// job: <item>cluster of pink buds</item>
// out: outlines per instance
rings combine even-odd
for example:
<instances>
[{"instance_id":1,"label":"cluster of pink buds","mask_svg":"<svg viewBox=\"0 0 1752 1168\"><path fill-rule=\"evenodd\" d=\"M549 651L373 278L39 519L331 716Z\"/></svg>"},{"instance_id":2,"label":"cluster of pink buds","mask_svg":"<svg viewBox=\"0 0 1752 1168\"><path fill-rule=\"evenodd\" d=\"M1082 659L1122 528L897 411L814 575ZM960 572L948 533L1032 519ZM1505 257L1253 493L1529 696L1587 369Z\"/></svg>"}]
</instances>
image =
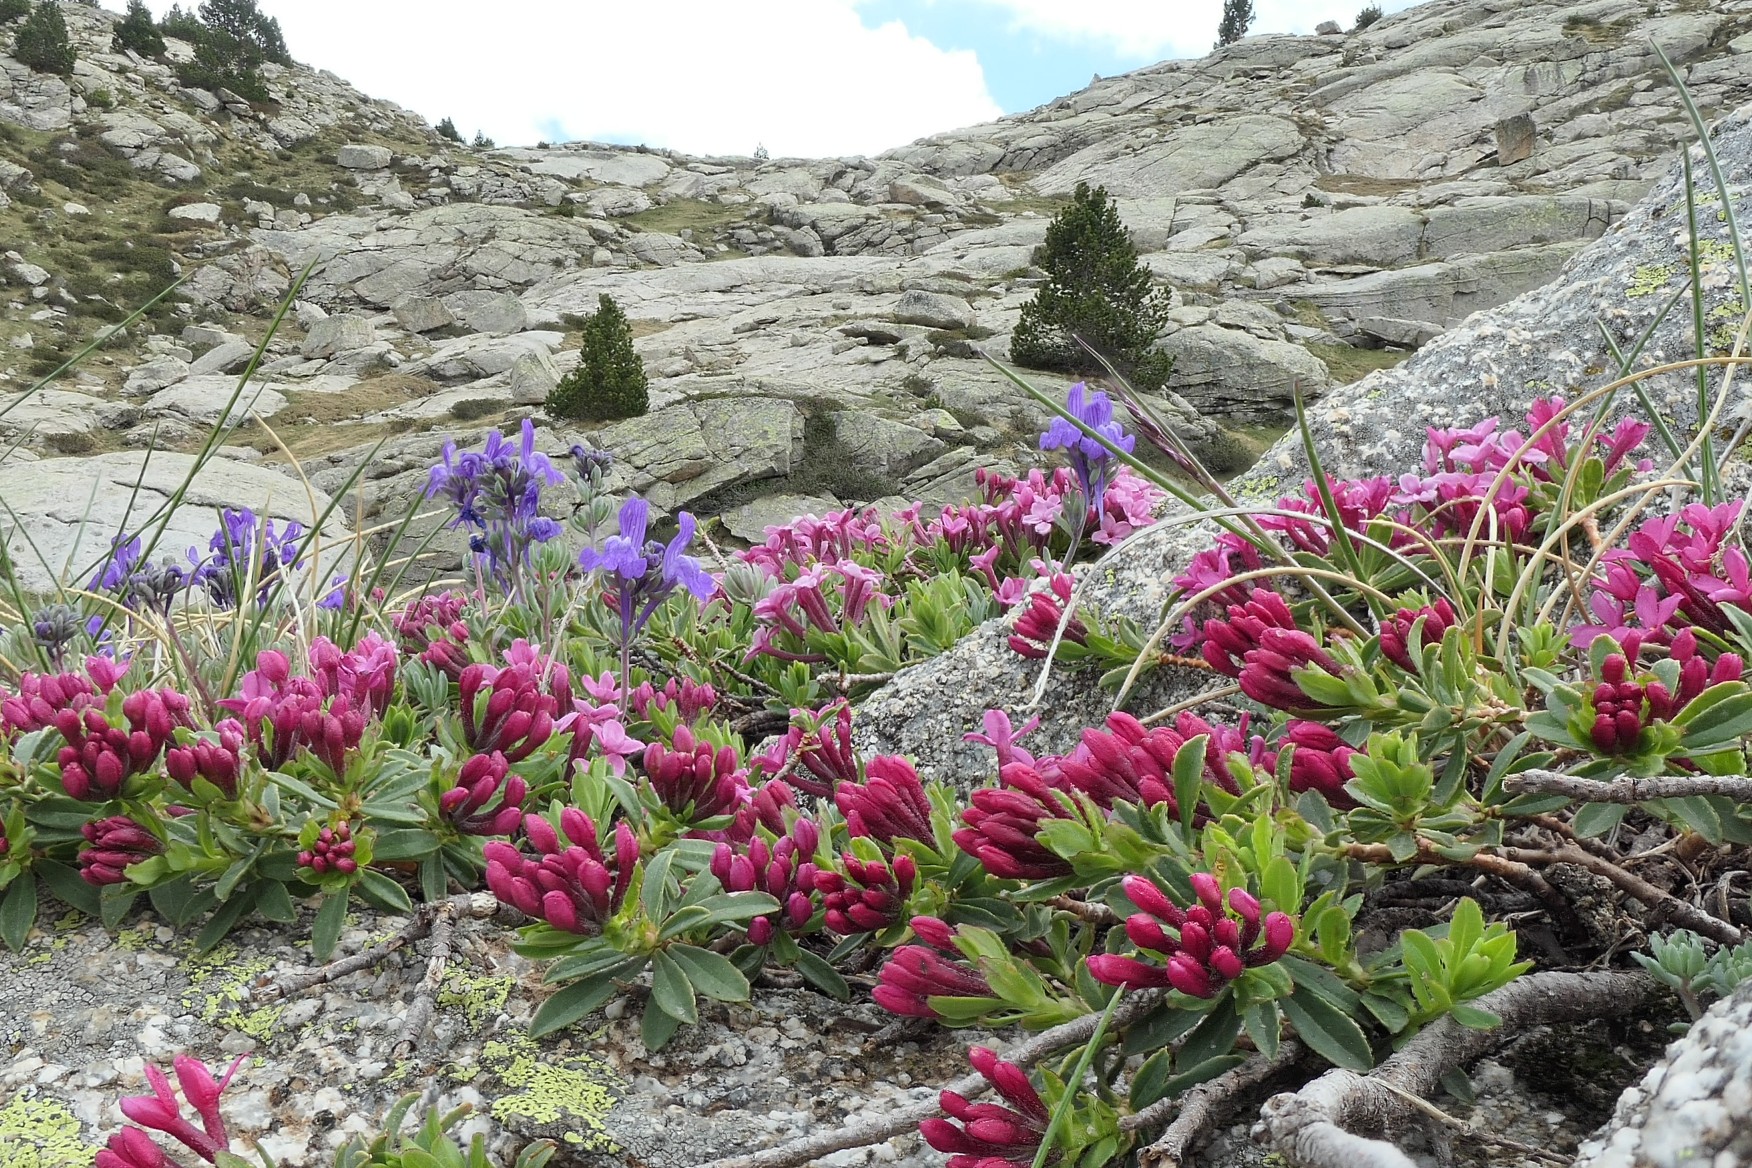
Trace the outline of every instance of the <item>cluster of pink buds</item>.
<instances>
[{"instance_id":1,"label":"cluster of pink buds","mask_svg":"<svg viewBox=\"0 0 1752 1168\"><path fill-rule=\"evenodd\" d=\"M822 661L819 654L782 649L773 643L775 635L783 632L798 642L806 642L810 632L834 634L861 623L871 602L884 603L886 599L880 591L882 576L852 560L846 559L829 564L816 563L792 579L782 580L754 606L754 617L762 624L744 660L765 654L785 660ZM837 613L827 590L837 590Z\"/></svg>"},{"instance_id":2,"label":"cluster of pink buds","mask_svg":"<svg viewBox=\"0 0 1752 1168\"><path fill-rule=\"evenodd\" d=\"M896 756L878 756L869 760L865 768L865 783L841 782L834 791L835 804L844 816L850 836L873 838L886 845L892 845L896 839L910 839L929 844L933 841L930 805L917 772L906 759Z\"/></svg>"},{"instance_id":3,"label":"cluster of pink buds","mask_svg":"<svg viewBox=\"0 0 1752 1168\"><path fill-rule=\"evenodd\" d=\"M527 782L521 777L510 773L509 764L504 755L496 751L491 754L473 756L463 763L456 785L440 797L440 810L463 833L482 836L503 836L511 834L522 820L521 807L527 792Z\"/></svg>"},{"instance_id":4,"label":"cluster of pink buds","mask_svg":"<svg viewBox=\"0 0 1752 1168\"><path fill-rule=\"evenodd\" d=\"M74 673L52 674L25 673L21 676L19 693L11 695L0 694L0 739L7 739L18 733L29 733L55 725L58 715L103 704L98 691L86 677Z\"/></svg>"},{"instance_id":5,"label":"cluster of pink buds","mask_svg":"<svg viewBox=\"0 0 1752 1168\"><path fill-rule=\"evenodd\" d=\"M522 761L549 739L559 712L559 699L544 688L537 670L528 664L514 664L502 668L478 663L463 668L459 680L460 703L465 743L478 755L498 751L511 763Z\"/></svg>"},{"instance_id":6,"label":"cluster of pink buds","mask_svg":"<svg viewBox=\"0 0 1752 1168\"><path fill-rule=\"evenodd\" d=\"M1007 641L1011 650L1023 657L1036 660L1045 659L1057 633L1074 590L1074 578L1067 573L1058 573L1051 578L1048 589L1037 590L1028 594L1025 605L1021 607L1013 626L1013 633ZM1087 643L1088 630L1082 621L1073 617L1065 626L1062 640L1082 646Z\"/></svg>"},{"instance_id":7,"label":"cluster of pink buds","mask_svg":"<svg viewBox=\"0 0 1752 1168\"><path fill-rule=\"evenodd\" d=\"M357 862L355 858L356 844L349 824L345 820L320 830L310 848L298 854L297 861L300 867L308 868L318 876L324 876L332 872L350 875L357 871Z\"/></svg>"},{"instance_id":8,"label":"cluster of pink buds","mask_svg":"<svg viewBox=\"0 0 1752 1168\"><path fill-rule=\"evenodd\" d=\"M681 723L692 724L715 709L718 698L715 688L709 684L696 683L690 679L671 678L661 690L655 690L649 681L641 684L631 695L630 704L640 720L650 721L653 709L674 709Z\"/></svg>"},{"instance_id":9,"label":"cluster of pink buds","mask_svg":"<svg viewBox=\"0 0 1752 1168\"><path fill-rule=\"evenodd\" d=\"M941 1017L929 1004L930 997L991 997L993 992L983 975L966 961L954 944L954 930L938 918L914 917L909 924L924 945L904 945L895 949L878 973L878 984L872 991L872 998L879 1005L893 1013L908 1017L935 1018Z\"/></svg>"},{"instance_id":10,"label":"cluster of pink buds","mask_svg":"<svg viewBox=\"0 0 1752 1168\"><path fill-rule=\"evenodd\" d=\"M136 821L125 816L115 816L83 824L81 830L89 845L78 854L80 875L87 883L98 886L125 883L125 868L163 852L163 845L158 839Z\"/></svg>"},{"instance_id":11,"label":"cluster of pink buds","mask_svg":"<svg viewBox=\"0 0 1752 1168\"><path fill-rule=\"evenodd\" d=\"M740 852L728 843L718 844L709 869L727 892L761 891L773 897L780 904L780 911L750 920L746 928L749 943L759 946L769 945L777 931L798 932L807 926L816 909L812 895L820 878L812 859L819 844L819 829L813 821L800 818L770 847L760 837L752 838Z\"/></svg>"},{"instance_id":12,"label":"cluster of pink buds","mask_svg":"<svg viewBox=\"0 0 1752 1168\"><path fill-rule=\"evenodd\" d=\"M1352 747L1327 726L1317 723L1294 720L1288 723L1279 743L1280 748L1292 745L1296 748L1291 758L1289 783L1292 792L1317 791L1336 809L1348 810L1358 806L1343 787L1355 776L1350 759L1362 752Z\"/></svg>"},{"instance_id":13,"label":"cluster of pink buds","mask_svg":"<svg viewBox=\"0 0 1752 1168\"><path fill-rule=\"evenodd\" d=\"M1100 954L1087 958L1089 973L1102 983L1133 989L1168 986L1195 998L1209 999L1249 968L1273 963L1287 953L1295 938L1295 922L1283 912L1273 912L1261 919L1261 907L1256 898L1239 888L1230 890L1226 909L1220 883L1209 873L1194 873L1190 880L1200 903L1185 911L1168 899L1150 880L1133 874L1122 881L1126 895L1143 911L1126 919L1125 932L1135 946L1166 959L1165 967L1118 955Z\"/></svg>"},{"instance_id":14,"label":"cluster of pink buds","mask_svg":"<svg viewBox=\"0 0 1752 1168\"><path fill-rule=\"evenodd\" d=\"M242 768L242 753L245 736L242 725L234 719L224 719L214 726L218 741L205 737L198 737L186 745L172 745L165 753L165 770L170 777L186 789L191 789L195 780L200 778L218 788L227 799L235 799Z\"/></svg>"},{"instance_id":15,"label":"cluster of pink buds","mask_svg":"<svg viewBox=\"0 0 1752 1168\"><path fill-rule=\"evenodd\" d=\"M825 798L842 782L857 782L860 777L860 766L852 742L852 716L849 704L842 699L814 712L794 709L791 729L766 751L750 760L754 767L769 775L781 775L799 792Z\"/></svg>"},{"instance_id":16,"label":"cluster of pink buds","mask_svg":"<svg viewBox=\"0 0 1752 1168\"><path fill-rule=\"evenodd\" d=\"M369 711L372 717L381 717L393 695L399 658L395 647L372 631L361 639L353 649L344 651L324 637L314 638L309 651L309 659L314 678L327 696L346 696L354 709Z\"/></svg>"},{"instance_id":17,"label":"cluster of pink buds","mask_svg":"<svg viewBox=\"0 0 1752 1168\"><path fill-rule=\"evenodd\" d=\"M1421 645L1428 646L1439 643L1449 628L1457 623L1456 613L1447 598L1439 598L1434 605L1426 605L1415 609L1403 608L1381 622L1379 641L1382 655L1407 672L1415 672L1416 666L1409 651L1413 628L1418 620L1422 618Z\"/></svg>"},{"instance_id":18,"label":"cluster of pink buds","mask_svg":"<svg viewBox=\"0 0 1752 1168\"><path fill-rule=\"evenodd\" d=\"M786 834L789 820L798 813L794 790L783 780L773 779L750 789L750 797L736 811L734 821L723 833L728 842L747 842L755 837L757 825L765 827L777 837Z\"/></svg>"},{"instance_id":19,"label":"cluster of pink buds","mask_svg":"<svg viewBox=\"0 0 1752 1168\"><path fill-rule=\"evenodd\" d=\"M1107 718L1106 730L1086 729L1077 748L1057 761L1059 771L1066 783L1092 797L1102 808L1110 809L1115 801L1121 800L1146 806L1165 803L1177 813L1172 774L1173 760L1186 741L1177 731L1166 727L1147 728L1129 713L1115 712Z\"/></svg>"},{"instance_id":20,"label":"cluster of pink buds","mask_svg":"<svg viewBox=\"0 0 1752 1168\"><path fill-rule=\"evenodd\" d=\"M220 1152L229 1151L229 1137L218 1106L219 1097L248 1056L239 1056L218 1080L200 1060L184 1055L176 1057L173 1066L183 1095L202 1120L199 1129L183 1117L177 1096L163 1072L148 1063L144 1069L154 1095L125 1098L119 1102L124 1116L141 1127L126 1127L111 1137L106 1148L96 1152L95 1168L180 1168L180 1164L164 1153L142 1129L147 1128L165 1133L209 1163L215 1162Z\"/></svg>"},{"instance_id":21,"label":"cluster of pink buds","mask_svg":"<svg viewBox=\"0 0 1752 1168\"><path fill-rule=\"evenodd\" d=\"M973 791L970 806L961 815L966 826L952 835L959 848L978 859L990 874L1003 878L1029 880L1051 879L1071 873L1070 864L1035 839L1046 820L1070 817L1053 788L1033 765L1017 762L1000 768L1000 786Z\"/></svg>"},{"instance_id":22,"label":"cluster of pink buds","mask_svg":"<svg viewBox=\"0 0 1752 1168\"><path fill-rule=\"evenodd\" d=\"M470 659L468 648L472 634L463 617L469 602L465 594L446 592L441 594L423 596L392 618L398 641L403 651L436 668L453 681L459 680Z\"/></svg>"},{"instance_id":23,"label":"cluster of pink buds","mask_svg":"<svg viewBox=\"0 0 1752 1168\"><path fill-rule=\"evenodd\" d=\"M138 691L124 698L121 711L127 726L113 726L103 712L91 705L60 710L52 723L66 741L57 758L65 792L76 800L116 798L127 778L150 771L172 739L174 728L192 726L187 697L167 689Z\"/></svg>"},{"instance_id":24,"label":"cluster of pink buds","mask_svg":"<svg viewBox=\"0 0 1752 1168\"><path fill-rule=\"evenodd\" d=\"M639 843L624 820L616 825L613 863L603 854L592 819L577 808L564 809L559 821L566 843L545 818L531 814L524 818L525 835L540 855L532 859L510 844L496 841L485 844L488 886L498 899L524 913L564 931L582 935L596 934L621 906L639 858Z\"/></svg>"},{"instance_id":25,"label":"cluster of pink buds","mask_svg":"<svg viewBox=\"0 0 1752 1168\"><path fill-rule=\"evenodd\" d=\"M1022 1168L1035 1162L1050 1123L1050 1114L1024 1071L1015 1064L1002 1061L993 1050L976 1046L969 1049L969 1062L990 1084L1004 1103L975 1103L948 1089L940 1093L940 1105L947 1118L932 1118L920 1122L919 1132L932 1148L951 1155L946 1168Z\"/></svg>"},{"instance_id":26,"label":"cluster of pink buds","mask_svg":"<svg viewBox=\"0 0 1752 1168\"><path fill-rule=\"evenodd\" d=\"M913 859L904 855L895 857L891 863L866 862L847 852L840 857L844 872L822 871L816 877L815 888L823 894L826 927L835 934L850 935L879 931L897 922L916 883L917 869Z\"/></svg>"},{"instance_id":27,"label":"cluster of pink buds","mask_svg":"<svg viewBox=\"0 0 1752 1168\"><path fill-rule=\"evenodd\" d=\"M733 814L748 798L747 772L742 769L737 751L729 745L715 748L708 742L697 739L686 726L677 726L671 748L656 742L646 746L642 766L658 798L674 814L692 821Z\"/></svg>"},{"instance_id":28,"label":"cluster of pink buds","mask_svg":"<svg viewBox=\"0 0 1752 1168\"><path fill-rule=\"evenodd\" d=\"M258 761L269 770L281 770L302 746L337 775L345 774L347 755L358 748L366 728L367 714L343 694L328 695L314 679L292 675L287 657L276 649L258 652L256 668L245 675L237 698L222 699L218 704L237 715L255 748Z\"/></svg>"},{"instance_id":29,"label":"cluster of pink buds","mask_svg":"<svg viewBox=\"0 0 1752 1168\"><path fill-rule=\"evenodd\" d=\"M1295 671L1315 665L1336 676L1342 671L1313 636L1297 628L1292 614L1281 596L1266 589L1255 589L1247 604L1229 606L1226 619L1206 621L1203 630L1205 641L1202 655L1214 670L1237 679L1244 694L1261 704L1291 712L1320 710L1324 706L1305 695L1294 679Z\"/></svg>"},{"instance_id":30,"label":"cluster of pink buds","mask_svg":"<svg viewBox=\"0 0 1752 1168\"><path fill-rule=\"evenodd\" d=\"M1688 628L1673 636L1668 655L1680 665L1677 693L1657 678L1640 679L1634 676L1626 653L1613 653L1604 659L1601 679L1588 697L1595 716L1589 733L1595 748L1610 756L1631 753L1638 747L1644 728L1657 721L1668 722L1711 685L1741 680L1744 666L1738 654L1722 653L1712 665L1699 654L1696 634ZM1634 654L1640 646L1634 642L1629 652Z\"/></svg>"}]
</instances>

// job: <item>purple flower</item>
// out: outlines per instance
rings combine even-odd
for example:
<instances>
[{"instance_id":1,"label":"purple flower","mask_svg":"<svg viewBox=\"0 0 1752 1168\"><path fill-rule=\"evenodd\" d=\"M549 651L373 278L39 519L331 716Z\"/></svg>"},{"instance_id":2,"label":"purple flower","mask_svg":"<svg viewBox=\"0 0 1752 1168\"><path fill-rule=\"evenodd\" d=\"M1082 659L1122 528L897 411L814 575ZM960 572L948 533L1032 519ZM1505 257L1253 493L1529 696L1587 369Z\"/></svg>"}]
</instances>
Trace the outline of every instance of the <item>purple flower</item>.
<instances>
[{"instance_id":1,"label":"purple flower","mask_svg":"<svg viewBox=\"0 0 1752 1168\"><path fill-rule=\"evenodd\" d=\"M1111 464L1116 458L1107 447L1062 417L1055 417L1041 437L1039 445L1042 451L1065 450L1081 487L1084 507L1101 513ZM1114 418L1112 402L1103 391L1088 389L1082 381L1071 386L1067 394L1066 411L1118 449L1130 454L1136 442Z\"/></svg>"},{"instance_id":2,"label":"purple flower","mask_svg":"<svg viewBox=\"0 0 1752 1168\"><path fill-rule=\"evenodd\" d=\"M678 533L667 545L647 538L649 506L643 499L633 495L619 510L619 534L606 538L601 549L585 548L578 561L586 572L603 572L618 606L622 650L622 714L631 688L630 646L657 608L680 588L704 602L715 593L718 584L686 551L695 533L695 518L687 512L678 513Z\"/></svg>"},{"instance_id":3,"label":"purple flower","mask_svg":"<svg viewBox=\"0 0 1752 1168\"><path fill-rule=\"evenodd\" d=\"M458 513L450 526L471 529L470 547L507 591L519 592L530 546L557 538L564 530L555 520L539 515L542 488L562 484L565 478L546 455L536 451L534 425L527 417L522 423L519 440L514 443L497 430L491 431L482 451L457 453L454 441L445 444L441 463L430 468L426 498L442 497L454 505Z\"/></svg>"},{"instance_id":4,"label":"purple flower","mask_svg":"<svg viewBox=\"0 0 1752 1168\"><path fill-rule=\"evenodd\" d=\"M250 508L226 509L221 511L221 524L209 541L209 555L203 559L197 549L189 548L188 559L193 566L188 583L204 588L215 605L224 608L238 608L241 591L253 577L258 605L266 605L284 578L284 569L300 567L299 546L306 530L298 521L289 521L278 531L272 518L258 518Z\"/></svg>"}]
</instances>

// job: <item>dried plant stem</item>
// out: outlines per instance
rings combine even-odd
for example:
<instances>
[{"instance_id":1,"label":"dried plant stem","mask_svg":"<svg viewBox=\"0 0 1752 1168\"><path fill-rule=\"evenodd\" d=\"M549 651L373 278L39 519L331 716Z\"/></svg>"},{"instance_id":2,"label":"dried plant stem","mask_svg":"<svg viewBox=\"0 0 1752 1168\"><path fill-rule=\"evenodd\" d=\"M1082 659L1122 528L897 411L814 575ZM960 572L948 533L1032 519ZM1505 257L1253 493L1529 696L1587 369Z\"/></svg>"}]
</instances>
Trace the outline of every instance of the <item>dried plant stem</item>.
<instances>
[{"instance_id":1,"label":"dried plant stem","mask_svg":"<svg viewBox=\"0 0 1752 1168\"><path fill-rule=\"evenodd\" d=\"M1633 1012L1663 991L1648 975L1621 970L1585 973L1547 972L1527 975L1477 1000L1473 1005L1502 1017L1502 1025L1490 1030L1469 1029L1446 1016L1430 1024L1368 1076L1334 1068L1296 1092L1274 1096L1262 1108L1262 1127L1274 1149L1302 1168L1414 1168L1415 1162L1391 1143L1354 1134L1351 1129L1378 1130L1413 1110L1404 1097L1428 1095L1448 1069L1475 1059L1533 1025L1580 1021Z\"/></svg>"},{"instance_id":2,"label":"dried plant stem","mask_svg":"<svg viewBox=\"0 0 1752 1168\"><path fill-rule=\"evenodd\" d=\"M941 1113L937 1098L930 1099L756 1152L721 1158L694 1166L698 1168L796 1168L834 1152L876 1144L915 1129L920 1122ZM1006 1055L1005 1059L1026 1069L1053 1052L1091 1039L1101 1016L1089 1014L1034 1036ZM1160 993L1148 991L1126 997L1113 1013L1109 1026L1123 1026L1140 1018L1160 1002ZM977 1072L949 1084L944 1088L970 1098L984 1092L990 1085Z\"/></svg>"},{"instance_id":3,"label":"dried plant stem","mask_svg":"<svg viewBox=\"0 0 1752 1168\"><path fill-rule=\"evenodd\" d=\"M1190 1162L1187 1157L1190 1148L1216 1121L1223 1110L1232 1104L1236 1097L1294 1064L1304 1052L1296 1041L1284 1041L1273 1059L1257 1053L1241 1065L1172 1099L1164 1099L1120 1121L1122 1131L1149 1130L1173 1113L1174 1119L1154 1142L1140 1151L1140 1163L1146 1168L1182 1168Z\"/></svg>"},{"instance_id":4,"label":"dried plant stem","mask_svg":"<svg viewBox=\"0 0 1752 1168\"><path fill-rule=\"evenodd\" d=\"M1504 777L1503 788L1510 793L1560 794L1580 802L1623 804L1634 804L1660 799L1712 795L1726 796L1741 802L1752 802L1752 778L1732 776L1701 776L1642 778L1627 777L1604 781L1576 777L1546 770L1534 769Z\"/></svg>"},{"instance_id":5,"label":"dried plant stem","mask_svg":"<svg viewBox=\"0 0 1752 1168\"><path fill-rule=\"evenodd\" d=\"M449 900L440 903L431 928L431 947L425 975L416 989L399 1039L393 1053L395 1060L407 1058L416 1047L436 1009L436 997L450 959L456 916Z\"/></svg>"},{"instance_id":6,"label":"dried plant stem","mask_svg":"<svg viewBox=\"0 0 1752 1168\"><path fill-rule=\"evenodd\" d=\"M1344 854L1349 858L1370 864L1425 864L1447 866L1466 866L1496 877L1532 893L1553 909L1568 915L1572 909L1566 898L1529 865L1488 851L1480 851L1465 859L1456 859L1423 845L1415 856L1405 861L1396 860L1389 848L1381 844L1351 844L1344 847Z\"/></svg>"},{"instance_id":7,"label":"dried plant stem","mask_svg":"<svg viewBox=\"0 0 1752 1168\"><path fill-rule=\"evenodd\" d=\"M1545 850L1507 846L1498 850L1501 856L1516 862L1541 865L1561 863L1579 866L1604 877L1629 896L1684 927L1724 944L1737 945L1745 939L1740 929L1681 898L1647 881L1613 862L1569 844Z\"/></svg>"},{"instance_id":8,"label":"dried plant stem","mask_svg":"<svg viewBox=\"0 0 1752 1168\"><path fill-rule=\"evenodd\" d=\"M430 935L442 909L447 905L449 914L464 919L484 919L515 911L503 905L490 893L458 894L445 901L424 904L418 907L408 925L395 935L376 945L355 955L332 962L313 970L283 978L276 982L260 982L251 992L252 1001L268 1002L297 995L306 990L373 967L402 947Z\"/></svg>"}]
</instances>

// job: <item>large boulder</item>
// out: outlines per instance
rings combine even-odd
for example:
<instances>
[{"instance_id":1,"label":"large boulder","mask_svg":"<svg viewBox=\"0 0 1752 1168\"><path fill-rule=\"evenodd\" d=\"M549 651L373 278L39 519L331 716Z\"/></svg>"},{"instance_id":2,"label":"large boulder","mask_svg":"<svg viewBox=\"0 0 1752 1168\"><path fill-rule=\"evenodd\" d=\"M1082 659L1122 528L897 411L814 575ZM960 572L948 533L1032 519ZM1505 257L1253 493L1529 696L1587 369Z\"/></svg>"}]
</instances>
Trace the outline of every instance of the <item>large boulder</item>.
<instances>
[{"instance_id":1,"label":"large boulder","mask_svg":"<svg viewBox=\"0 0 1752 1168\"><path fill-rule=\"evenodd\" d=\"M8 514L0 520L0 533L13 553L12 564L25 590L47 590L55 578L87 579L118 533L136 534L151 521L151 530L159 532L156 553L182 560L188 547L206 548L222 508L252 507L258 515L311 524L328 508L328 497L271 468L222 459L211 459L194 474L196 456L159 451L111 453L85 457L0 462L0 496L7 500ZM342 546L348 535L338 512L324 526L325 540L332 548ZM189 484L174 512L154 518L156 511L187 479Z\"/></svg>"},{"instance_id":2,"label":"large boulder","mask_svg":"<svg viewBox=\"0 0 1752 1168\"><path fill-rule=\"evenodd\" d=\"M375 330L367 317L355 314L339 314L315 322L307 334L300 351L306 358L327 360L349 351L372 345L377 339Z\"/></svg>"},{"instance_id":3,"label":"large boulder","mask_svg":"<svg viewBox=\"0 0 1752 1168\"><path fill-rule=\"evenodd\" d=\"M1719 1002L1670 1047L1662 1061L1622 1095L1610 1124L1581 1146L1574 1168L1691 1168L1696 1165L1741 1168L1752 1162L1752 1005L1752 979L1741 983L1735 993Z\"/></svg>"},{"instance_id":4,"label":"large boulder","mask_svg":"<svg viewBox=\"0 0 1752 1168\"><path fill-rule=\"evenodd\" d=\"M1267 421L1280 420L1293 414L1294 388L1299 385L1304 396L1312 399L1325 390L1331 379L1324 363L1299 345L1212 323L1179 330L1159 343L1160 349L1175 359L1168 386L1201 410L1214 414Z\"/></svg>"}]
</instances>

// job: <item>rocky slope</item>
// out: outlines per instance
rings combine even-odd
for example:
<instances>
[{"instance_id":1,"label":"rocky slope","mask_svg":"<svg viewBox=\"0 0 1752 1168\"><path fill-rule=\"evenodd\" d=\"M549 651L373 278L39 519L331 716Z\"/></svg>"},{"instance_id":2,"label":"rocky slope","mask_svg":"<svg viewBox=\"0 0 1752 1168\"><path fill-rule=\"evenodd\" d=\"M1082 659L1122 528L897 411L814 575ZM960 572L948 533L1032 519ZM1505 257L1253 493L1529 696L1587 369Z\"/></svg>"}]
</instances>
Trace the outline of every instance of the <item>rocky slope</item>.
<instances>
[{"instance_id":1,"label":"rocky slope","mask_svg":"<svg viewBox=\"0 0 1752 1168\"><path fill-rule=\"evenodd\" d=\"M1311 394L1397 360L1473 312L1543 283L1638 199L1688 129L1651 44L1679 64L1707 116L1752 95L1752 0L1562 3L1441 0L1348 35L1253 37L1197 62L1172 62L1102 81L1041 109L866 158L756 161L582 145L479 152L444 142L416 117L309 68L269 69L269 104L180 87L167 65L109 51L109 12L67 4L81 63L69 83L0 57L0 167L10 300L0 324L14 396L179 271L187 283L141 326L0 420L0 438L21 444L9 461L194 443L218 412L293 277L313 264L296 316L274 338L248 401L258 417L205 471L212 491L292 514L310 503L238 467L253 460L289 470L281 443L305 462L317 489L338 490L375 441L387 442L354 513L370 520L404 506L441 438L527 413L575 357L577 319L607 291L627 308L653 379L653 414L594 436L622 456L621 481L663 507L718 512L745 535L792 511L899 494L945 497L963 490L970 465L1023 459L1038 416L978 355L997 355L1038 277L1029 260L1051 214L1078 180L1114 191L1146 261L1175 292L1173 406L1189 431L1228 458L1242 445L1217 425L1281 425L1293 382ZM32 534L87 561L109 538L32 504L21 511Z\"/></svg>"}]
</instances>

